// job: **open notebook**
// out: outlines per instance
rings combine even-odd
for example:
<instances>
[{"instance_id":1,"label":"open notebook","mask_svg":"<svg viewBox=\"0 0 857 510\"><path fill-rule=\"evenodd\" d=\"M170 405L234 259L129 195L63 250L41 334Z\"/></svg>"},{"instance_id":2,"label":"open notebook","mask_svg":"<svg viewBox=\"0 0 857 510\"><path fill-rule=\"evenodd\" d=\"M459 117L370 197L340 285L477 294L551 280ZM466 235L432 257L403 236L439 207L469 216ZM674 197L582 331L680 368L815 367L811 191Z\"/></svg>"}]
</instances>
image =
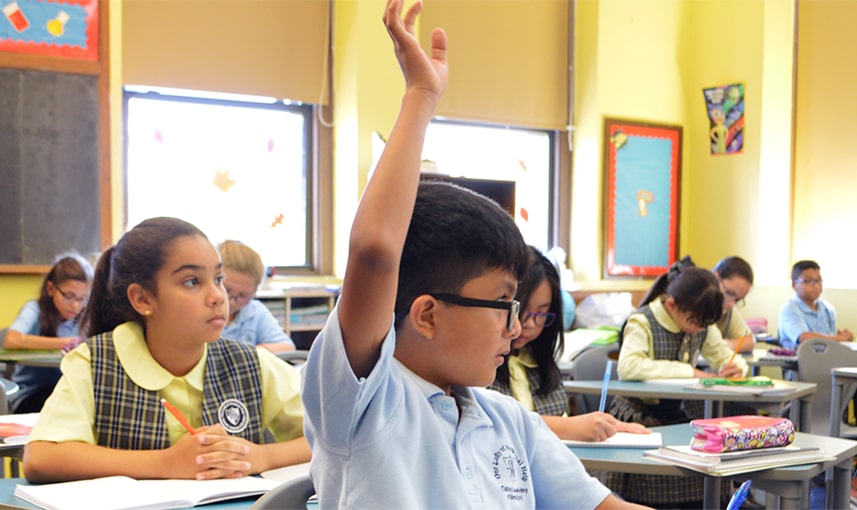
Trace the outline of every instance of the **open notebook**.
<instances>
[{"instance_id":1,"label":"open notebook","mask_svg":"<svg viewBox=\"0 0 857 510\"><path fill-rule=\"evenodd\" d=\"M279 485L280 481L254 477L208 480L138 480L122 476L113 476L86 480L39 485L17 485L14 495L42 508L50 510L163 510L183 508L232 499L263 494Z\"/></svg>"},{"instance_id":2,"label":"open notebook","mask_svg":"<svg viewBox=\"0 0 857 510\"><path fill-rule=\"evenodd\" d=\"M563 440L563 443L570 447L607 448L655 448L663 446L663 442L661 433L655 432L648 434L638 434L623 432L618 432L606 440L596 442L569 440Z\"/></svg>"}]
</instances>

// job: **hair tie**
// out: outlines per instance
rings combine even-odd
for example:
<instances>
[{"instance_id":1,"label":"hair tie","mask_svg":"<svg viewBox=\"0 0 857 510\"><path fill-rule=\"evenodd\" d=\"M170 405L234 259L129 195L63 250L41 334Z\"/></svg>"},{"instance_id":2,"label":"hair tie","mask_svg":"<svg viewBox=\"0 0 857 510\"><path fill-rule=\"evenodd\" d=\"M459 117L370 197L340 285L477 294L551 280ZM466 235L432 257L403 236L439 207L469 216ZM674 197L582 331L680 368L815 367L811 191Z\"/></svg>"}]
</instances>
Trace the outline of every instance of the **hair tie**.
<instances>
[{"instance_id":1,"label":"hair tie","mask_svg":"<svg viewBox=\"0 0 857 510\"><path fill-rule=\"evenodd\" d=\"M681 261L677 261L671 265L668 271L668 275L667 277L670 281L674 278L679 274L680 274L683 268L683 265Z\"/></svg>"}]
</instances>

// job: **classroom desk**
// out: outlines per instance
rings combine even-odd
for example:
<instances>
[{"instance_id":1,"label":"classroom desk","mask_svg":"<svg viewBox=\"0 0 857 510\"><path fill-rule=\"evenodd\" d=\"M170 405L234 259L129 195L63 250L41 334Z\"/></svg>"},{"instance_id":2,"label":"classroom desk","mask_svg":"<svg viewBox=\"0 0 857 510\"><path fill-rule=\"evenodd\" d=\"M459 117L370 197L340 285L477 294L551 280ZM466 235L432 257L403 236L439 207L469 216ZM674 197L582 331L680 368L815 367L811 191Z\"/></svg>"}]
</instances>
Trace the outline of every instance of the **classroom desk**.
<instances>
[{"instance_id":1,"label":"classroom desk","mask_svg":"<svg viewBox=\"0 0 857 510\"><path fill-rule=\"evenodd\" d=\"M844 410L843 402L846 402L853 397L857 388L857 367L831 368L832 388L830 418L830 426L829 433L831 437L839 437L841 433L841 417Z\"/></svg>"},{"instance_id":2,"label":"classroom desk","mask_svg":"<svg viewBox=\"0 0 857 510\"><path fill-rule=\"evenodd\" d=\"M826 462L770 469L724 478L753 479L753 487L780 497L780 507L785 509L800 508L808 493L810 479L831 468L834 472L832 483L827 489L828 507L837 509L849 508L851 460L857 453L857 442L843 439L796 432L794 444L803 447L818 447L834 459ZM603 448L569 447L589 471L610 471L624 473L689 476L704 476L704 509L720 509L720 477L708 476L698 472L643 457L641 448ZM656 432L661 432L665 445L688 445L693 434L691 427L686 423L652 428Z\"/></svg>"},{"instance_id":3,"label":"classroom desk","mask_svg":"<svg viewBox=\"0 0 857 510\"><path fill-rule=\"evenodd\" d=\"M755 348L752 353L744 353L740 354L744 359L750 368L752 375L757 376L762 367L779 367L784 373L788 371L797 371L797 360L796 356L783 356L773 357L767 356L769 348ZM709 366L707 361L701 355L698 360L697 366L701 369Z\"/></svg>"},{"instance_id":4,"label":"classroom desk","mask_svg":"<svg viewBox=\"0 0 857 510\"><path fill-rule=\"evenodd\" d=\"M16 485L20 484L29 485L25 478L6 478L0 480L0 509L26 509L28 510L39 509L41 508L13 495ZM250 497L209 504L193 508L200 508L206 510L241 510L250 509L259 497Z\"/></svg>"},{"instance_id":5,"label":"classroom desk","mask_svg":"<svg viewBox=\"0 0 857 510\"><path fill-rule=\"evenodd\" d=\"M0 363L5 363L11 365L19 364L29 366L51 367L58 368L62 357L61 351L47 350L32 351L22 350L12 350L0 349Z\"/></svg>"},{"instance_id":6,"label":"classroom desk","mask_svg":"<svg viewBox=\"0 0 857 510\"><path fill-rule=\"evenodd\" d=\"M611 380L608 385L608 395L643 398L704 400L704 417L709 418L720 414L714 412L714 402L741 402L751 404L782 404L791 401L791 418L803 432L810 432L811 424L811 400L816 388L816 383L789 382L794 388L787 393L763 394L742 393L711 388L696 389L674 384L660 384L653 382ZM603 381L586 381L571 380L562 382L567 393L601 394Z\"/></svg>"}]
</instances>

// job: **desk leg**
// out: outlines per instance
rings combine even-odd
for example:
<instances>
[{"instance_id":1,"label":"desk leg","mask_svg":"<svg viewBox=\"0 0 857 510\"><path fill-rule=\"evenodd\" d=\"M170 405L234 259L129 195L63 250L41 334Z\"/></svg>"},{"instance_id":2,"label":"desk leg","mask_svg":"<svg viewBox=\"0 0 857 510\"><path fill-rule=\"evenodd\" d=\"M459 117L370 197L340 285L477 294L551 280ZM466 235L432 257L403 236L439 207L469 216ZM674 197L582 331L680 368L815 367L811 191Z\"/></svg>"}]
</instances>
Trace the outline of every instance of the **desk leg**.
<instances>
[{"instance_id":1,"label":"desk leg","mask_svg":"<svg viewBox=\"0 0 857 510\"><path fill-rule=\"evenodd\" d=\"M808 498L809 485L806 481L763 480L762 480L753 480L753 487L765 491L766 509L772 509L779 508L783 510L788 509L795 509L808 508L808 499L806 501L806 505L803 504L804 498Z\"/></svg>"},{"instance_id":2,"label":"desk leg","mask_svg":"<svg viewBox=\"0 0 857 510\"><path fill-rule=\"evenodd\" d=\"M721 487L721 478L717 477L706 476L704 479L704 497L703 506L705 510L713 509L711 510L720 509L721 505L720 497Z\"/></svg>"},{"instance_id":3,"label":"desk leg","mask_svg":"<svg viewBox=\"0 0 857 510\"><path fill-rule=\"evenodd\" d=\"M713 412L713 401L709 400L705 400L704 403L704 418L708 419L714 417Z\"/></svg>"},{"instance_id":4,"label":"desk leg","mask_svg":"<svg viewBox=\"0 0 857 510\"><path fill-rule=\"evenodd\" d=\"M792 400L791 405L790 418L793 423L797 423L799 427L798 431L805 433L811 433L811 406L812 408L811 400L804 400Z\"/></svg>"},{"instance_id":5,"label":"desk leg","mask_svg":"<svg viewBox=\"0 0 857 510\"><path fill-rule=\"evenodd\" d=\"M833 469L832 487L828 485L827 490L829 491L826 495L826 501L829 508L837 509L844 508L850 508L851 465L851 459L848 460L835 466ZM832 500L833 505L830 506Z\"/></svg>"},{"instance_id":6,"label":"desk leg","mask_svg":"<svg viewBox=\"0 0 857 510\"><path fill-rule=\"evenodd\" d=\"M832 390L829 427L829 436L835 438L840 436L841 427L840 423L841 419L839 412L841 408L842 398L842 384L835 375L832 375Z\"/></svg>"}]
</instances>

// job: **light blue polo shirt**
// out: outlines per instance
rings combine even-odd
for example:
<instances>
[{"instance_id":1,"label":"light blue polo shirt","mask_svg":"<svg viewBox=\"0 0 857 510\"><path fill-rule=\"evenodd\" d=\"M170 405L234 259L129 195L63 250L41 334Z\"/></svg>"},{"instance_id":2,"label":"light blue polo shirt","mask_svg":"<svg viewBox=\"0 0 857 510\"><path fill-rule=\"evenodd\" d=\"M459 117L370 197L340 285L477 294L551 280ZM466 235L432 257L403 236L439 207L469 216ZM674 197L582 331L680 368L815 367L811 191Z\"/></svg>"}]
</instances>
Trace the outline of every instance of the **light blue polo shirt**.
<instances>
[{"instance_id":1,"label":"light blue polo shirt","mask_svg":"<svg viewBox=\"0 0 857 510\"><path fill-rule=\"evenodd\" d=\"M836 315L835 310L831 304L821 299L817 300L817 310L813 310L798 297L794 296L784 305L780 313L778 324L778 334L781 346L796 349L799 336L806 332L814 332L826 335L836 335Z\"/></svg>"},{"instance_id":2,"label":"light blue polo shirt","mask_svg":"<svg viewBox=\"0 0 857 510\"><path fill-rule=\"evenodd\" d=\"M28 302L23 305L18 315L9 328L25 335L53 336L58 337L73 337L79 335L79 324L72 320L65 320L59 323L55 335L41 335L39 322L40 310L37 301L33 300ZM17 365L12 377L22 390L34 387L54 387L61 376L59 368Z\"/></svg>"},{"instance_id":3,"label":"light blue polo shirt","mask_svg":"<svg viewBox=\"0 0 857 510\"><path fill-rule=\"evenodd\" d=\"M313 345L304 372L302 398L305 408L305 434L313 450L311 473L321 508L582 508L596 508L611 492L586 472L580 462L535 413L529 412L512 398L483 388L453 387L453 397L416 375L394 359L395 335L392 325L382 347L379 359L369 377L356 379L345 354L336 307Z\"/></svg>"},{"instance_id":4,"label":"light blue polo shirt","mask_svg":"<svg viewBox=\"0 0 857 510\"><path fill-rule=\"evenodd\" d=\"M251 345L257 345L265 343L287 343L294 346L293 342L267 307L260 300L252 299L236 314L235 319L225 327L221 336L227 338L247 343Z\"/></svg>"}]
</instances>

